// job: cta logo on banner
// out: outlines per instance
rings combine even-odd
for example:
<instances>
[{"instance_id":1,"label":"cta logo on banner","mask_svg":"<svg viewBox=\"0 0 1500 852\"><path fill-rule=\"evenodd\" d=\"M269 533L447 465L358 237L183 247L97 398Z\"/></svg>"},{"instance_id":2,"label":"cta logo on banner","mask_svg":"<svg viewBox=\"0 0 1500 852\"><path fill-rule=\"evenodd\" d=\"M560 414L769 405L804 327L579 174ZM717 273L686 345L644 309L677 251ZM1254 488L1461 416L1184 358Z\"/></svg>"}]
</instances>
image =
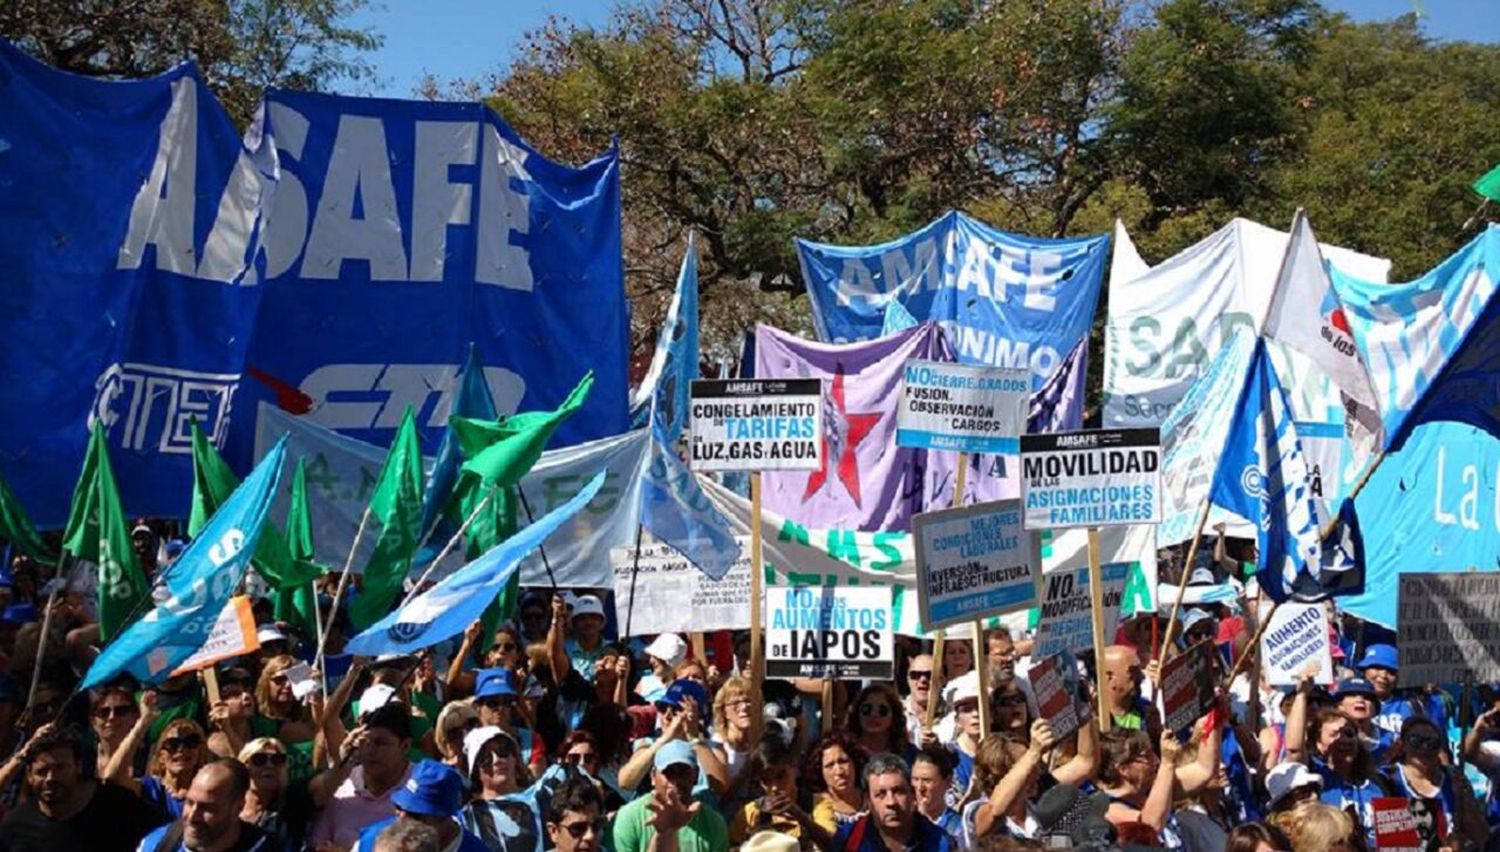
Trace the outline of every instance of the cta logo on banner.
<instances>
[{"instance_id":1,"label":"cta logo on banner","mask_svg":"<svg viewBox=\"0 0 1500 852\"><path fill-rule=\"evenodd\" d=\"M1161 519L1159 430L1151 429L1104 430L1021 436L1022 491L1026 529L1089 527L1158 523Z\"/></svg>"},{"instance_id":2,"label":"cta logo on banner","mask_svg":"<svg viewBox=\"0 0 1500 852\"><path fill-rule=\"evenodd\" d=\"M1043 593L1032 658L1037 659L1064 652L1077 653L1093 649L1092 603L1087 567L1044 574ZM1126 580L1131 567L1129 563L1109 563L1101 565L1104 609L1103 617L1105 638L1115 635Z\"/></svg>"},{"instance_id":3,"label":"cta logo on banner","mask_svg":"<svg viewBox=\"0 0 1500 852\"><path fill-rule=\"evenodd\" d=\"M691 467L706 472L744 470L817 470L823 446L821 380L694 380L691 386Z\"/></svg>"},{"instance_id":4,"label":"cta logo on banner","mask_svg":"<svg viewBox=\"0 0 1500 852\"><path fill-rule=\"evenodd\" d=\"M912 521L918 574L917 587L924 629L930 630L1035 607L1041 559L1035 537L1022 530L1019 501L1015 499L916 515Z\"/></svg>"},{"instance_id":5,"label":"cta logo on banner","mask_svg":"<svg viewBox=\"0 0 1500 852\"><path fill-rule=\"evenodd\" d=\"M774 678L818 678L890 680L894 677L894 631L890 620L891 592L886 588L832 587L769 588L766 597L766 676Z\"/></svg>"},{"instance_id":6,"label":"cta logo on banner","mask_svg":"<svg viewBox=\"0 0 1500 852\"><path fill-rule=\"evenodd\" d=\"M910 361L903 371L900 406L897 413L897 442L899 446L978 453L1016 453L1019 449L1019 434L1025 430L1031 389L1030 375L1024 370L977 367L931 361Z\"/></svg>"}]
</instances>

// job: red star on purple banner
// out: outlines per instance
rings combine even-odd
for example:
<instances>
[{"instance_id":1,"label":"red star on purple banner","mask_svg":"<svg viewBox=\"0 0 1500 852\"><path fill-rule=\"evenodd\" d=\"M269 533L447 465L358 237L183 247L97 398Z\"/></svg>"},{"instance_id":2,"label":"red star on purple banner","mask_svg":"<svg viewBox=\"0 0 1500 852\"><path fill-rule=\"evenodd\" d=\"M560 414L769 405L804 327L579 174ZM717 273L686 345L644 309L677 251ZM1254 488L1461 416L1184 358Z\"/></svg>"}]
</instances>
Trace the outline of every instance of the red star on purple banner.
<instances>
[{"instance_id":1,"label":"red star on purple banner","mask_svg":"<svg viewBox=\"0 0 1500 852\"><path fill-rule=\"evenodd\" d=\"M846 408L843 366L839 363L834 377L832 391L833 408L826 412L824 433L821 440L821 466L809 476L802 500L805 502L826 485L831 459L836 465L836 474L852 498L856 506L862 508L859 468L856 453L858 446L870 433L881 418L880 412L860 413L849 413Z\"/></svg>"}]
</instances>

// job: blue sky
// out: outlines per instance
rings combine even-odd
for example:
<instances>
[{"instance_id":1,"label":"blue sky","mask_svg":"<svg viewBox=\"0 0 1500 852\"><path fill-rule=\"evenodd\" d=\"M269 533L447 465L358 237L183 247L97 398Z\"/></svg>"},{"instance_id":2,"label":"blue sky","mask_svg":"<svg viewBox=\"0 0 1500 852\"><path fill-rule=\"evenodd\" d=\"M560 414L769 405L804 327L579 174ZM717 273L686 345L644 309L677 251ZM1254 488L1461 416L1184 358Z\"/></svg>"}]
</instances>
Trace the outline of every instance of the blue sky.
<instances>
[{"instance_id":1,"label":"blue sky","mask_svg":"<svg viewBox=\"0 0 1500 852\"><path fill-rule=\"evenodd\" d=\"M552 15L590 24L603 23L617 4L611 0L383 0L383 7L360 16L356 22L371 26L385 36L385 45L373 58L381 79L365 93L393 97L410 97L424 72L444 80L477 78L503 68L526 32L541 27ZM1493 0L1325 0L1325 6L1346 12L1358 20L1381 20L1414 11L1422 12L1427 33L1440 38L1500 42L1500 4Z\"/></svg>"}]
</instances>

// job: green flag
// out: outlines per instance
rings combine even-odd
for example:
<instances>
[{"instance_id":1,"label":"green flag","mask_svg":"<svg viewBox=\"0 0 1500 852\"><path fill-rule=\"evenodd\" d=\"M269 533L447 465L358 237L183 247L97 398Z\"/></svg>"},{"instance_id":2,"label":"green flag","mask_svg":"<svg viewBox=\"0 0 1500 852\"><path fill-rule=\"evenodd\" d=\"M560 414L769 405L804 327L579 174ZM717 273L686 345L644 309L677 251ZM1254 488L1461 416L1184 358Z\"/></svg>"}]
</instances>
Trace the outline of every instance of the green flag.
<instances>
[{"instance_id":1,"label":"green flag","mask_svg":"<svg viewBox=\"0 0 1500 852\"><path fill-rule=\"evenodd\" d=\"M1492 201L1500 203L1500 163L1473 183L1473 187L1478 194Z\"/></svg>"},{"instance_id":2,"label":"green flag","mask_svg":"<svg viewBox=\"0 0 1500 852\"><path fill-rule=\"evenodd\" d=\"M193 452L194 486L187 530L188 537L195 538L222 504L239 485L239 480L203 432L195 418L190 423ZM309 577L305 568L294 564L284 535L268 520L263 527L252 562L255 569L273 589L279 590L305 584L316 576Z\"/></svg>"},{"instance_id":3,"label":"green flag","mask_svg":"<svg viewBox=\"0 0 1500 852\"><path fill-rule=\"evenodd\" d=\"M305 459L299 461L292 481L290 502L285 533L292 563L296 566L298 575L307 577L305 581L278 589L274 604L274 615L277 620L298 626L309 637L315 637L317 628L315 620L320 617L311 583L324 571L323 567L315 563L310 508L307 495Z\"/></svg>"},{"instance_id":4,"label":"green flag","mask_svg":"<svg viewBox=\"0 0 1500 852\"><path fill-rule=\"evenodd\" d=\"M362 630L386 615L399 597L419 541L422 509L422 459L413 410L408 406L397 434L377 477L370 503L370 513L383 525L373 553L364 570L362 588L349 609L355 629Z\"/></svg>"},{"instance_id":5,"label":"green flag","mask_svg":"<svg viewBox=\"0 0 1500 852\"><path fill-rule=\"evenodd\" d=\"M0 476L0 538L12 543L19 550L37 560L50 563L56 559L56 554L52 553L37 531L24 507L8 486L4 479Z\"/></svg>"},{"instance_id":6,"label":"green flag","mask_svg":"<svg viewBox=\"0 0 1500 852\"><path fill-rule=\"evenodd\" d=\"M73 495L63 546L64 551L79 560L93 563L98 566L98 610L101 639L107 641L121 629L139 602L149 594L149 587L133 549L128 526L116 486L107 451L103 426L96 422L92 431L82 471Z\"/></svg>"}]
</instances>

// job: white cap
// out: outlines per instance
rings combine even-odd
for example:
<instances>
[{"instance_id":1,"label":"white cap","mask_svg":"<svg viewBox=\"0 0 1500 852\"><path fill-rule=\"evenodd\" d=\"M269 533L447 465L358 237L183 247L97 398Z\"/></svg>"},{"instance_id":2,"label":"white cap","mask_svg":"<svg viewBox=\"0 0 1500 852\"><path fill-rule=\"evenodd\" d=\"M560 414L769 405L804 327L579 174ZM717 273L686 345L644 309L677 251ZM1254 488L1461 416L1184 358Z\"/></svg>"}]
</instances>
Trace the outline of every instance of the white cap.
<instances>
[{"instance_id":1,"label":"white cap","mask_svg":"<svg viewBox=\"0 0 1500 852\"><path fill-rule=\"evenodd\" d=\"M368 687L361 695L359 701L359 707L361 716L389 703L395 696L396 690L389 685L377 683Z\"/></svg>"},{"instance_id":2,"label":"white cap","mask_svg":"<svg viewBox=\"0 0 1500 852\"><path fill-rule=\"evenodd\" d=\"M603 605L598 596L590 594L575 597L571 617L575 619L584 615L592 615L605 616Z\"/></svg>"},{"instance_id":3,"label":"white cap","mask_svg":"<svg viewBox=\"0 0 1500 852\"><path fill-rule=\"evenodd\" d=\"M466 765L470 774L474 772L477 759L484 746L496 737L504 737L509 740L518 756L520 752L519 746L513 736L498 726L483 726L469 731L464 737L463 744Z\"/></svg>"},{"instance_id":4,"label":"white cap","mask_svg":"<svg viewBox=\"0 0 1500 852\"><path fill-rule=\"evenodd\" d=\"M748 838L739 848L743 852L797 852L801 848L798 840L786 834L772 831L761 831Z\"/></svg>"},{"instance_id":5,"label":"white cap","mask_svg":"<svg viewBox=\"0 0 1500 852\"><path fill-rule=\"evenodd\" d=\"M267 624L260 627L257 632L257 636L259 643L263 645L272 642L278 641L285 642L289 640L285 633L273 624Z\"/></svg>"},{"instance_id":6,"label":"white cap","mask_svg":"<svg viewBox=\"0 0 1500 852\"><path fill-rule=\"evenodd\" d=\"M1311 785L1321 788L1323 783L1321 777L1300 763L1287 761L1277 765L1268 772L1265 781L1269 802L1273 806L1295 790L1305 786Z\"/></svg>"},{"instance_id":7,"label":"white cap","mask_svg":"<svg viewBox=\"0 0 1500 852\"><path fill-rule=\"evenodd\" d=\"M944 698L950 706L962 701L979 699L979 683L977 669L961 676L948 683L944 688Z\"/></svg>"},{"instance_id":8,"label":"white cap","mask_svg":"<svg viewBox=\"0 0 1500 852\"><path fill-rule=\"evenodd\" d=\"M686 657L688 649L686 644L680 636L674 633L664 633L657 636L644 650L644 654L662 660L669 667L674 669L678 667Z\"/></svg>"}]
</instances>

